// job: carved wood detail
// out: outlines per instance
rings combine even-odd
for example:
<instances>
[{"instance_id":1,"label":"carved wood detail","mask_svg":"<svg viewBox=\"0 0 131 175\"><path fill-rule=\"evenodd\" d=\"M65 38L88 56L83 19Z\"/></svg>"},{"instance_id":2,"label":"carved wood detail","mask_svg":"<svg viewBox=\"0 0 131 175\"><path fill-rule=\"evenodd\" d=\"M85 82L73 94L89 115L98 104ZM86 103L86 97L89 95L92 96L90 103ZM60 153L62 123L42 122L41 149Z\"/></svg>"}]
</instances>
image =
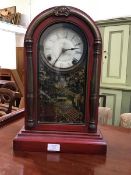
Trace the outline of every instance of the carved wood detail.
<instances>
[{"instance_id":1,"label":"carved wood detail","mask_svg":"<svg viewBox=\"0 0 131 175\"><path fill-rule=\"evenodd\" d=\"M70 9L69 8L64 6L59 6L61 7L56 7L54 10L54 15L57 16L69 16L70 14Z\"/></svg>"},{"instance_id":2,"label":"carved wood detail","mask_svg":"<svg viewBox=\"0 0 131 175\"><path fill-rule=\"evenodd\" d=\"M91 112L89 124L89 128L90 132L96 132L97 128L97 124L98 112L99 99L98 101L99 97L98 98L99 93L99 86L100 72L97 70L100 70L101 54L101 49L102 45L101 40L95 40L94 47L94 56L93 73L92 72L93 76L93 77L91 81L91 93L90 102Z\"/></svg>"},{"instance_id":3,"label":"carved wood detail","mask_svg":"<svg viewBox=\"0 0 131 175\"><path fill-rule=\"evenodd\" d=\"M26 69L27 79L26 84L27 82L26 87L26 91L28 92L26 98L27 99L26 102L26 108L28 109L27 116L28 116L27 123L27 127L32 128L34 125L33 112L32 107L33 109L33 97L34 99L33 92L33 70L32 55L32 47L33 43L32 39L26 39L25 42L26 51L27 61L28 69Z\"/></svg>"}]
</instances>

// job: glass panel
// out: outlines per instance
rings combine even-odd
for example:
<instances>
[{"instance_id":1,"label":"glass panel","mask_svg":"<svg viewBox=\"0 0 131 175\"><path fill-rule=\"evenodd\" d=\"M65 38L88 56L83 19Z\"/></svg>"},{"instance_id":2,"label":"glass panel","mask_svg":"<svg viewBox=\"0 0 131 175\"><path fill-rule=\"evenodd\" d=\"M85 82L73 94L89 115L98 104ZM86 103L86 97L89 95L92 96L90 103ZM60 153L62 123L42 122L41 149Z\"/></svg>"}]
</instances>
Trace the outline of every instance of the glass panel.
<instances>
[{"instance_id":1,"label":"glass panel","mask_svg":"<svg viewBox=\"0 0 131 175\"><path fill-rule=\"evenodd\" d=\"M50 61L53 57L53 51L50 52L51 58L48 60L44 50L45 48L43 43L46 43L45 40L48 39L48 35L50 36L51 29L46 29L41 36L39 44L40 49L38 55L39 60L38 69L38 107L39 121L43 123L58 123L79 124L83 124L85 120L85 112L86 82L86 78L87 72L86 67L87 63L87 59L85 59L85 55L87 50L83 34L81 35L80 31L74 26L75 30L74 33L69 30L74 30L74 29L71 29L72 25L66 25L62 23L63 27L63 31L70 31L69 32L68 36L64 35L60 38L58 38L59 41L54 40L55 50L58 50L56 46L59 42L65 45L69 42L69 47L72 44L71 48L76 48L76 43L81 43L77 51L77 52L72 53L78 55L82 52L82 56L80 56L80 60L78 60L79 56L76 56L77 61L76 65L71 51L71 53L66 53L66 55L64 51L62 54L64 62L61 61L63 65L62 67L57 64L56 67ZM71 39L75 33L77 41L70 42ZM62 30L61 26L57 25L53 25L53 32L55 27L60 27L60 31ZM71 60L72 58L72 63L68 63L67 60ZM76 49L70 50L66 48L66 50L73 51ZM67 46L64 46L64 50L65 48ZM55 33L54 37L57 34Z\"/></svg>"}]
</instances>

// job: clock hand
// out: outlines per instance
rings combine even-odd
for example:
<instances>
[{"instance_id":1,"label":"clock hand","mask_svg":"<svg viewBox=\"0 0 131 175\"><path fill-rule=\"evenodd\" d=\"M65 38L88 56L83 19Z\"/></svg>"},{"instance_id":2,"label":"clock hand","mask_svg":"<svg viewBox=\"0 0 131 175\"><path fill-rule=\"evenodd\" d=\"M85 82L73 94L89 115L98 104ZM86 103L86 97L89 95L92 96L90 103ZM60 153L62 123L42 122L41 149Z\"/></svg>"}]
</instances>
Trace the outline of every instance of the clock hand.
<instances>
[{"instance_id":1,"label":"clock hand","mask_svg":"<svg viewBox=\"0 0 131 175\"><path fill-rule=\"evenodd\" d=\"M71 48L69 49L64 49L64 52L70 50L75 50L80 48Z\"/></svg>"},{"instance_id":2,"label":"clock hand","mask_svg":"<svg viewBox=\"0 0 131 175\"><path fill-rule=\"evenodd\" d=\"M58 57L55 61L52 66L55 66L56 62L58 61L60 57L65 51L65 49L63 47Z\"/></svg>"},{"instance_id":3,"label":"clock hand","mask_svg":"<svg viewBox=\"0 0 131 175\"><path fill-rule=\"evenodd\" d=\"M72 48L68 49L62 48L62 49L58 57L53 64L54 67L56 63L59 59L62 54L69 50L73 50L78 49L80 48Z\"/></svg>"}]
</instances>

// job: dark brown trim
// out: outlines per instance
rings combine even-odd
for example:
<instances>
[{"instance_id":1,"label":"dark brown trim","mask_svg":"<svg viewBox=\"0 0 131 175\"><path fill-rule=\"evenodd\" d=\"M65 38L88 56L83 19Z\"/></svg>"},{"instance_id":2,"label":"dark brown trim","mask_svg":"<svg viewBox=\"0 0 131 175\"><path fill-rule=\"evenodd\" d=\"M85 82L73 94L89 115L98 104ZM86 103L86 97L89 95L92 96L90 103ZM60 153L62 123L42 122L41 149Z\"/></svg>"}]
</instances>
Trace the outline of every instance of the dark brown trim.
<instances>
[{"instance_id":1,"label":"dark brown trim","mask_svg":"<svg viewBox=\"0 0 131 175\"><path fill-rule=\"evenodd\" d=\"M23 108L24 109L20 109L14 112L12 112L8 114L4 115L1 117L0 118L0 127L2 127L16 120L23 118L25 114L25 109Z\"/></svg>"}]
</instances>

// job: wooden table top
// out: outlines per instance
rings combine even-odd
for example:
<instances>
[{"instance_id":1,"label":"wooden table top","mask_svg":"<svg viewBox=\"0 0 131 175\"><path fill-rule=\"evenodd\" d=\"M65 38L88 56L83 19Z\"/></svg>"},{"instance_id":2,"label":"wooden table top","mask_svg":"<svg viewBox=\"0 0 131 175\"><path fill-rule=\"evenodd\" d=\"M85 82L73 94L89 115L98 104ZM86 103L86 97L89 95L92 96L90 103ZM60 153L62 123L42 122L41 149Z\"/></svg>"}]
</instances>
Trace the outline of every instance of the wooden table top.
<instances>
[{"instance_id":1,"label":"wooden table top","mask_svg":"<svg viewBox=\"0 0 131 175\"><path fill-rule=\"evenodd\" d=\"M120 128L116 127L108 126L102 126L100 127L105 140L106 140L108 145L106 157L105 155L98 155L78 154L56 153L49 153L27 152L13 152L12 141L15 136L19 131L23 125L23 119L21 119L1 128L0 129L0 175L119 175L131 175L131 129Z\"/></svg>"}]
</instances>

